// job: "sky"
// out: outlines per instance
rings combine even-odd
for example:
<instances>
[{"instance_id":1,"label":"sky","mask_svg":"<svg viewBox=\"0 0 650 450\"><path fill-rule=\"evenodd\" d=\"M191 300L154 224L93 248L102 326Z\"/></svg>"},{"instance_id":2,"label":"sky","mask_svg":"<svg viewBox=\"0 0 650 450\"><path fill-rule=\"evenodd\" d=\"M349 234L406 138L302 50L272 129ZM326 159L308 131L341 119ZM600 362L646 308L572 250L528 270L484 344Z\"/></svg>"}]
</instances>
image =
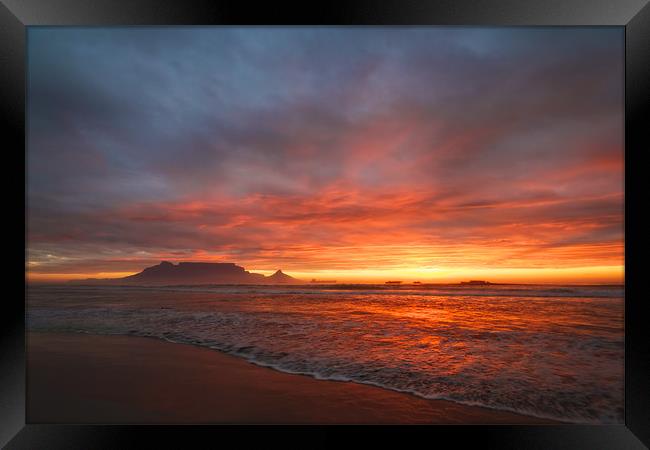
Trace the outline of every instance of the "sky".
<instances>
[{"instance_id":1,"label":"sky","mask_svg":"<svg viewBox=\"0 0 650 450\"><path fill-rule=\"evenodd\" d=\"M204 27L82 28L30 27L28 31L27 257L26 274L30 281L57 281L80 278L126 276L163 260L234 262L253 272L270 274L278 268L298 278L364 282L392 280L443 282L482 278L495 282L622 282L624 274L623 28L333 27Z\"/></svg>"}]
</instances>

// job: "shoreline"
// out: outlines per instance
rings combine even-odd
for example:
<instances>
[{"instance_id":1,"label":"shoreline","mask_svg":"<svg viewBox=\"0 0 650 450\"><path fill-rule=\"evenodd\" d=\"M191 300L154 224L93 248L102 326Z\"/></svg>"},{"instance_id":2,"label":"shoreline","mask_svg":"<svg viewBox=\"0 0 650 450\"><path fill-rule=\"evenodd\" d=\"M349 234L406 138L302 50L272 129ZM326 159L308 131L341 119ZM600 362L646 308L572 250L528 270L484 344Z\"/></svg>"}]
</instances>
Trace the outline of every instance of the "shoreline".
<instances>
[{"instance_id":1,"label":"shoreline","mask_svg":"<svg viewBox=\"0 0 650 450\"><path fill-rule=\"evenodd\" d=\"M256 364L245 359L216 350L189 344L180 344L151 337L27 331L27 423L148 423L171 424L175 423L254 424L557 424L562 422L477 406L469 406L446 400L433 400L372 385L345 381L321 380L306 374L293 374Z\"/></svg>"}]
</instances>

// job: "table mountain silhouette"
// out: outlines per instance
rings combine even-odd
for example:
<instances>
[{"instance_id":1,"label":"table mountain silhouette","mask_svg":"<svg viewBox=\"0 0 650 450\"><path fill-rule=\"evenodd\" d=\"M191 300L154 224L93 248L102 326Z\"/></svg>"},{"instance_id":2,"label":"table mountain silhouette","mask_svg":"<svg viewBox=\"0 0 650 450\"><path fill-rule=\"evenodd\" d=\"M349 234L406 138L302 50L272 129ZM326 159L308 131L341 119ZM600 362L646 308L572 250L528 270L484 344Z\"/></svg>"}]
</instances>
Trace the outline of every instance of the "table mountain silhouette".
<instances>
[{"instance_id":1,"label":"table mountain silhouette","mask_svg":"<svg viewBox=\"0 0 650 450\"><path fill-rule=\"evenodd\" d=\"M163 260L160 264L146 268L139 273L122 278L106 279L89 279L74 283L109 284L131 284L154 285L223 284L276 284L301 283L297 279L285 274L280 269L268 278L262 274L249 272L242 267L232 263L181 262L176 264Z\"/></svg>"}]
</instances>

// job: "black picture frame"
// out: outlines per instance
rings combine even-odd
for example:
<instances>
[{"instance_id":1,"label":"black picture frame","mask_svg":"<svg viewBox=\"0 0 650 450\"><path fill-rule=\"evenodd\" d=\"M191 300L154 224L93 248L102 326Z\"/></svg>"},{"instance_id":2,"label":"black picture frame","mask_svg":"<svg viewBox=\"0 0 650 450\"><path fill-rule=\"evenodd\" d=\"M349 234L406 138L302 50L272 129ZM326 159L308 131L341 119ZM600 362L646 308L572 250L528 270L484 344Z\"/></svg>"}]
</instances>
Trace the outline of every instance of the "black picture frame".
<instances>
[{"instance_id":1,"label":"black picture frame","mask_svg":"<svg viewBox=\"0 0 650 450\"><path fill-rule=\"evenodd\" d=\"M647 298L643 290L647 221L644 217L644 194L647 190L641 157L650 147L648 127L650 90L650 7L647 0L440 0L350 0L338 2L304 2L293 5L270 2L129 0L120 2L108 0L0 0L0 110L2 114L4 156L16 156L17 165L7 162L1 178L5 197L15 201L5 206L5 243L12 262L5 271L4 283L18 291L4 294L0 315L0 445L8 449L168 448L188 448L199 439L213 446L224 445L226 436L236 438L240 444L254 439L267 445L272 441L286 445L312 446L316 444L333 445L361 432L367 445L379 442L404 446L414 439L422 439L427 446L484 446L488 448L634 449L650 447L650 341L647 324ZM25 304L24 251L18 249L21 234L26 235L25 221L9 212L13 208L26 212L25 179L25 75L26 27L45 25L178 25L393 25L588 26L620 26L625 28L625 284L625 424L597 426L568 425L524 426L363 426L311 426L289 427L253 426L109 426L27 424L25 414ZM23 258L23 267L19 268L20 251Z\"/></svg>"}]
</instances>

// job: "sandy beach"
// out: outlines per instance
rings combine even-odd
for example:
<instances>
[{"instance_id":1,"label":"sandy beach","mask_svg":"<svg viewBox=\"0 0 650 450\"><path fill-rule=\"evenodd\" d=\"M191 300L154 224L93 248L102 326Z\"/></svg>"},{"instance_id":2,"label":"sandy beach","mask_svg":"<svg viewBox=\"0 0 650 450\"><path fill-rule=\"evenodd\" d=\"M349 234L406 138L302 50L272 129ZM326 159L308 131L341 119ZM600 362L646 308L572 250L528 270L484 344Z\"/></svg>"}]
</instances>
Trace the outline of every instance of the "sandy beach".
<instances>
[{"instance_id":1,"label":"sandy beach","mask_svg":"<svg viewBox=\"0 0 650 450\"><path fill-rule=\"evenodd\" d=\"M239 358L213 350L187 345L170 343L150 338L30 332L27 338L27 423L168 423L289 424L515 424L552 423L546 420L440 400L427 400L412 395L356 383L318 380L308 376L289 374L258 366Z\"/></svg>"}]
</instances>

